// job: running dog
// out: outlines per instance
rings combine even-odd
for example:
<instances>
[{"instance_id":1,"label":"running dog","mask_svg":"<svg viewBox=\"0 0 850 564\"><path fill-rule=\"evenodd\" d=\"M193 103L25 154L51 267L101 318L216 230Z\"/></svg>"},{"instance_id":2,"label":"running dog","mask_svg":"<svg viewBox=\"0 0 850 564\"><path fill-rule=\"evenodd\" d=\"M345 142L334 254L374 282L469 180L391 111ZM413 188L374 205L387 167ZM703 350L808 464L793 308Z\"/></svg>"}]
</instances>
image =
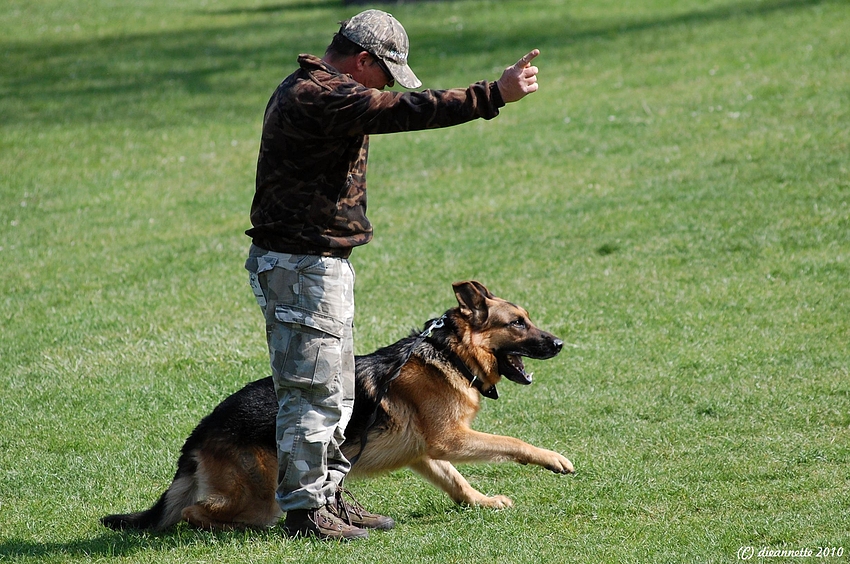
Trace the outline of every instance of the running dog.
<instances>
[{"instance_id":1,"label":"running dog","mask_svg":"<svg viewBox=\"0 0 850 564\"><path fill-rule=\"evenodd\" d=\"M547 359L559 354L564 342L532 324L525 309L496 297L477 281L455 283L453 287L459 306L449 310L440 319L430 320L422 331L368 355L356 357L356 390L354 412L347 428L343 452L353 463L350 476L366 476L408 467L445 492L457 503L497 508L511 507L513 501L502 495L488 497L473 488L452 463L513 461L522 464L535 464L559 474L573 473L573 463L558 453L533 446L518 439L474 431L470 426L478 411L481 396L497 399L496 385L502 377L525 386L532 382L532 375L525 370L523 358ZM164 530L183 519L200 528L219 530L271 527L282 517L275 496L278 468L275 438L275 422L278 406L271 376L248 384L227 398L199 423L184 444L173 482L150 509L134 513L105 516L101 521L106 527Z\"/></svg>"}]
</instances>

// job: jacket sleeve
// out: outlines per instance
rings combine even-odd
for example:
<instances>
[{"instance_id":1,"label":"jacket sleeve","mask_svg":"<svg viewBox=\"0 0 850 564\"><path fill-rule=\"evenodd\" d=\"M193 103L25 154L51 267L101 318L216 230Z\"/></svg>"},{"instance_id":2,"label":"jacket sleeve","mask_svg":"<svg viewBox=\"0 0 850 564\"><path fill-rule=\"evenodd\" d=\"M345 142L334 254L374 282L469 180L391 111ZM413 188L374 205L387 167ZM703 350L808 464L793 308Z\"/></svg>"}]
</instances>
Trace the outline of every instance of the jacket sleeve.
<instances>
[{"instance_id":1,"label":"jacket sleeve","mask_svg":"<svg viewBox=\"0 0 850 564\"><path fill-rule=\"evenodd\" d=\"M330 134L355 135L381 134L438 128L456 125L476 119L491 119L499 115L499 110L504 104L496 84L486 81L477 82L465 89L435 90L400 93L370 89L352 81L341 85L328 94L324 112L325 132Z\"/></svg>"}]
</instances>

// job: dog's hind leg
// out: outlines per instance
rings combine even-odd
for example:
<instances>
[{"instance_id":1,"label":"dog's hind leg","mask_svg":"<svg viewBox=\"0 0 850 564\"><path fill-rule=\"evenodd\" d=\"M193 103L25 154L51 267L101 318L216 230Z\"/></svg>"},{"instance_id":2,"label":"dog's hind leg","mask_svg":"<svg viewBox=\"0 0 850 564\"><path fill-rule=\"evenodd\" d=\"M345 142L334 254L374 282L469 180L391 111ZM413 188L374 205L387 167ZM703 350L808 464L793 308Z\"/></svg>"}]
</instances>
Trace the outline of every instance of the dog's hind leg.
<instances>
[{"instance_id":1,"label":"dog's hind leg","mask_svg":"<svg viewBox=\"0 0 850 564\"><path fill-rule=\"evenodd\" d=\"M281 513L273 497L270 504L268 500L246 499L238 500L238 504L231 499L217 496L211 496L204 500L183 510L182 517L193 526L207 530L241 530L251 528L266 528L275 524L279 518Z\"/></svg>"},{"instance_id":2,"label":"dog's hind leg","mask_svg":"<svg viewBox=\"0 0 850 564\"><path fill-rule=\"evenodd\" d=\"M410 465L410 468L434 485L446 492L455 503L482 506L497 509L510 507L514 504L510 498L500 495L489 497L474 489L450 462L442 460L437 460L425 457Z\"/></svg>"},{"instance_id":3,"label":"dog's hind leg","mask_svg":"<svg viewBox=\"0 0 850 564\"><path fill-rule=\"evenodd\" d=\"M246 528L244 524L235 522L233 518L236 512L231 506L230 500L215 496L211 496L198 503L184 509L182 513L182 517L193 526L206 530L240 530Z\"/></svg>"},{"instance_id":4,"label":"dog's hind leg","mask_svg":"<svg viewBox=\"0 0 850 564\"><path fill-rule=\"evenodd\" d=\"M219 446L218 450L209 449L199 453L197 470L198 486L198 502L182 510L182 517L195 527L210 530L239 530L249 528L266 528L276 523L281 513L274 496L277 473L276 453L262 448L224 449Z\"/></svg>"}]
</instances>

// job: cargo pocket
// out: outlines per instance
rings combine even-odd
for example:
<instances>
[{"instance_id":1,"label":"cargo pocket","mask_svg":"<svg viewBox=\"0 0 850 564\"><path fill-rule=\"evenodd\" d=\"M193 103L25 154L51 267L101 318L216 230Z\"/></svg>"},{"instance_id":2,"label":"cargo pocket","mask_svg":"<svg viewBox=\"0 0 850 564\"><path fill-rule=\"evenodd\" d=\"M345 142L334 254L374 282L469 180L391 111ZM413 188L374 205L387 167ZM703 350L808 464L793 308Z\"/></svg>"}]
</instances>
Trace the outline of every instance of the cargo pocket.
<instances>
[{"instance_id":1,"label":"cargo pocket","mask_svg":"<svg viewBox=\"0 0 850 564\"><path fill-rule=\"evenodd\" d=\"M278 322L309 327L337 338L341 339L344 333L344 323L329 316L314 312L309 311L293 306L278 304L275 309L275 317Z\"/></svg>"},{"instance_id":2,"label":"cargo pocket","mask_svg":"<svg viewBox=\"0 0 850 564\"><path fill-rule=\"evenodd\" d=\"M287 344L276 350L286 350L282 358L273 360L273 367L281 379L294 385L327 394L331 393L334 383L341 372L342 360L342 339L345 328L344 323L328 316L291 306L279 304L275 307L275 318L278 324L281 340Z\"/></svg>"}]
</instances>

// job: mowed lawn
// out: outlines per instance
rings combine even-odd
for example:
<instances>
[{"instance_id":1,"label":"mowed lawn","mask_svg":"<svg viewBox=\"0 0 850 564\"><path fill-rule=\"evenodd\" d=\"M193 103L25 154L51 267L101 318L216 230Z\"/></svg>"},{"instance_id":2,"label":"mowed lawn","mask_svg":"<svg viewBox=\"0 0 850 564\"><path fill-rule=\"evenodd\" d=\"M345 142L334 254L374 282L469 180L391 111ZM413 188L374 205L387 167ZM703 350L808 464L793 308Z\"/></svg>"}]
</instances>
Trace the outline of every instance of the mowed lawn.
<instances>
[{"instance_id":1,"label":"mowed lawn","mask_svg":"<svg viewBox=\"0 0 850 564\"><path fill-rule=\"evenodd\" d=\"M0 562L436 562L683 562L782 561L783 549L847 562L850 536L850 4L842 0L491 0L469 0L344 6L341 0L4 0L0 13ZM412 42L411 64L427 87L448 88L492 78L532 48L539 48L540 91L489 121L451 129L372 138L369 208L376 239L351 257L358 272L356 346L361 355L398 339L455 304L450 283L471 278L530 311L533 320L568 343L560 357L526 363L536 376L528 388L502 383L498 402L485 400L475 428L516 437L564 453L576 465L576 476L557 476L539 468L511 464L459 466L481 492L512 496L516 506L503 512L460 507L407 470L349 485L364 505L395 517L398 528L346 546L285 538L279 530L208 534L182 525L162 534L110 532L97 522L102 515L149 507L170 482L181 445L198 420L231 392L269 372L263 324L243 271L260 125L267 98L303 51L321 54L340 20L365 7L387 8L405 24Z\"/></svg>"}]
</instances>

